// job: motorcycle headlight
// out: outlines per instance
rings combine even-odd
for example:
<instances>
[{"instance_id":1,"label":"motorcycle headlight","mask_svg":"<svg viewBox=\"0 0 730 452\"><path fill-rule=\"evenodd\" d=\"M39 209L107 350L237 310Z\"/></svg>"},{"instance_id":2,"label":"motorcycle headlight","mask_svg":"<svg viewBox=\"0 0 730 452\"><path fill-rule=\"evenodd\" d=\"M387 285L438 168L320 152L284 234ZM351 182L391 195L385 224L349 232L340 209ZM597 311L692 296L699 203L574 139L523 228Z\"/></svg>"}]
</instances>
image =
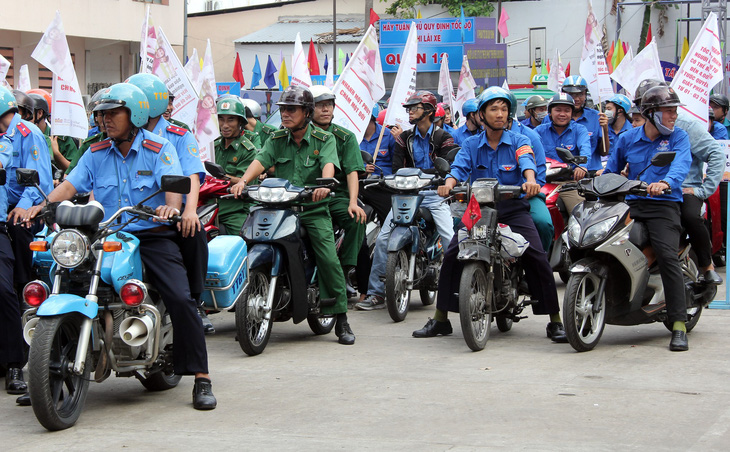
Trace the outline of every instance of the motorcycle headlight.
<instances>
[{"instance_id":1,"label":"motorcycle headlight","mask_svg":"<svg viewBox=\"0 0 730 452\"><path fill-rule=\"evenodd\" d=\"M612 229L618 219L618 216L614 216L607 219L601 221L592 225L586 229L583 239L583 244L588 245L599 241L605 238Z\"/></svg>"},{"instance_id":2,"label":"motorcycle headlight","mask_svg":"<svg viewBox=\"0 0 730 452\"><path fill-rule=\"evenodd\" d=\"M208 224L215 213L215 210L212 210L201 217L200 218L200 222L204 225Z\"/></svg>"},{"instance_id":3,"label":"motorcycle headlight","mask_svg":"<svg viewBox=\"0 0 730 452\"><path fill-rule=\"evenodd\" d=\"M252 190L248 192L250 197L257 201L268 203L277 203L288 202L296 199L299 194L298 192L289 192L283 187L260 187L256 190Z\"/></svg>"},{"instance_id":4,"label":"motorcycle headlight","mask_svg":"<svg viewBox=\"0 0 730 452\"><path fill-rule=\"evenodd\" d=\"M478 180L473 183L471 187L473 196L474 196L479 204L483 204L490 203L494 202L494 189L497 184L497 180L482 181Z\"/></svg>"},{"instance_id":5,"label":"motorcycle headlight","mask_svg":"<svg viewBox=\"0 0 730 452\"><path fill-rule=\"evenodd\" d=\"M568 238L574 242L579 244L580 235L581 231L581 227L579 223L575 218L576 217L571 216L569 220L567 229L568 233Z\"/></svg>"},{"instance_id":6,"label":"motorcycle headlight","mask_svg":"<svg viewBox=\"0 0 730 452\"><path fill-rule=\"evenodd\" d=\"M413 190L422 188L428 185L431 181L431 179L423 179L416 175L412 176L396 176L392 179L386 179L385 181L386 185L392 188L403 190Z\"/></svg>"},{"instance_id":7,"label":"motorcycle headlight","mask_svg":"<svg viewBox=\"0 0 730 452\"><path fill-rule=\"evenodd\" d=\"M86 237L78 231L73 229L63 230L56 235L51 244L51 254L54 260L59 265L66 268L72 268L77 266L87 258L89 251L89 246Z\"/></svg>"}]
</instances>

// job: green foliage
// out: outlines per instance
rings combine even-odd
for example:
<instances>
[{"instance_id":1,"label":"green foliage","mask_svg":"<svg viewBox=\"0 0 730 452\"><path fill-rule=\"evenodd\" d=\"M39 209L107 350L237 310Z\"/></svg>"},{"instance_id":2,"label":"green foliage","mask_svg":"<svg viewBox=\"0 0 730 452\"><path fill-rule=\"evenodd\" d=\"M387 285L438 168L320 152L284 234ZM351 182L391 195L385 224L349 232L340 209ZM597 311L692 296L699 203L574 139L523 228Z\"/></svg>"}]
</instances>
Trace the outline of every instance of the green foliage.
<instances>
[{"instance_id":1,"label":"green foliage","mask_svg":"<svg viewBox=\"0 0 730 452\"><path fill-rule=\"evenodd\" d=\"M495 9L491 2L486 0L478 0L466 2L459 0L394 0L386 10L386 13L405 19L415 18L416 10L416 5L440 4L443 7L448 10L451 15L455 17L460 17L461 13L460 6L464 7L465 16L470 17L488 17ZM390 0L379 0L385 2Z\"/></svg>"}]
</instances>

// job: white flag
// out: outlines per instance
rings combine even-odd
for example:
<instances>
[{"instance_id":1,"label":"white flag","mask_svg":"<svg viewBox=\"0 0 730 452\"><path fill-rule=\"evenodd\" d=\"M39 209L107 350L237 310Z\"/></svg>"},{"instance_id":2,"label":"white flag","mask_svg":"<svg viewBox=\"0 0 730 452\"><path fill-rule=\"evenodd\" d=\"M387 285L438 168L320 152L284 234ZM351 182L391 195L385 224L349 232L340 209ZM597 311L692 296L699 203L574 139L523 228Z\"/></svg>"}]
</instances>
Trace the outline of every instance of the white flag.
<instances>
[{"instance_id":1,"label":"white flag","mask_svg":"<svg viewBox=\"0 0 730 452\"><path fill-rule=\"evenodd\" d=\"M292 57L291 86L302 86L308 88L312 86L312 83L307 62L307 56L305 53L301 42L300 33L297 33L294 48L294 53Z\"/></svg>"},{"instance_id":2,"label":"white flag","mask_svg":"<svg viewBox=\"0 0 730 452\"><path fill-rule=\"evenodd\" d=\"M196 120L198 99L198 94L188 77L176 54L166 37L162 28L154 27L157 39L157 46L149 69L151 73L159 77L166 85L170 93L174 96L172 117L186 124L192 128ZM215 105L215 95L212 101Z\"/></svg>"},{"instance_id":3,"label":"white flag","mask_svg":"<svg viewBox=\"0 0 730 452\"><path fill-rule=\"evenodd\" d=\"M467 56L465 54L463 58L457 94L454 107L460 115L459 125L462 125L466 119L461 115L463 104L468 100L476 97L474 89L477 85L471 73ZM452 115L456 112L452 109Z\"/></svg>"},{"instance_id":4,"label":"white flag","mask_svg":"<svg viewBox=\"0 0 730 452\"><path fill-rule=\"evenodd\" d=\"M0 80L4 80L6 77L10 67L10 62L5 58L1 55L0 56Z\"/></svg>"},{"instance_id":5,"label":"white flag","mask_svg":"<svg viewBox=\"0 0 730 452\"><path fill-rule=\"evenodd\" d=\"M671 84L685 106L679 108L690 114L707 125L708 121L709 95L711 89L717 84L723 80L722 49L719 40L717 15L712 11L707 18L675 76Z\"/></svg>"},{"instance_id":6,"label":"white flag","mask_svg":"<svg viewBox=\"0 0 730 452\"><path fill-rule=\"evenodd\" d=\"M327 67L325 83L324 83L326 87L332 89L334 86L334 78L333 73L335 64L332 62L330 62Z\"/></svg>"},{"instance_id":7,"label":"white flag","mask_svg":"<svg viewBox=\"0 0 730 452\"><path fill-rule=\"evenodd\" d=\"M588 14L585 27L584 42L579 70L581 76L586 79L591 96L593 100L596 104L611 97L614 93L605 58L598 33L599 26L592 9L592 4L589 0L588 5Z\"/></svg>"},{"instance_id":8,"label":"white flag","mask_svg":"<svg viewBox=\"0 0 730 452\"><path fill-rule=\"evenodd\" d=\"M454 111L454 92L448 64L448 56L445 52L442 57L439 77L438 94L442 95L442 101L448 105L453 115Z\"/></svg>"},{"instance_id":9,"label":"white flag","mask_svg":"<svg viewBox=\"0 0 730 452\"><path fill-rule=\"evenodd\" d=\"M651 43L635 56L633 56L627 63L628 55L625 57L611 75L611 78L622 86L630 98L634 97L637 88L640 82L647 79L664 80L663 72L659 58L656 41L652 39Z\"/></svg>"},{"instance_id":10,"label":"white flag","mask_svg":"<svg viewBox=\"0 0 730 452\"><path fill-rule=\"evenodd\" d=\"M51 125L53 134L59 136L69 136L81 139L85 139L88 135L88 120L82 97L62 23L60 13L56 10L56 15L31 55L36 60L54 73L52 84L53 92L51 111Z\"/></svg>"},{"instance_id":11,"label":"white flag","mask_svg":"<svg viewBox=\"0 0 730 452\"><path fill-rule=\"evenodd\" d=\"M384 122L385 125L397 125L404 130L409 130L414 126L409 123L409 115L402 106L416 91L417 58L418 48L417 28L415 22L411 22L409 34L399 64L398 70L392 90Z\"/></svg>"},{"instance_id":12,"label":"white flag","mask_svg":"<svg viewBox=\"0 0 730 452\"><path fill-rule=\"evenodd\" d=\"M547 87L551 90L555 92L560 92L561 88L566 77L562 63L559 50L556 47L555 52L556 53L554 62L549 73Z\"/></svg>"},{"instance_id":13,"label":"white flag","mask_svg":"<svg viewBox=\"0 0 730 452\"><path fill-rule=\"evenodd\" d=\"M377 101L381 99L385 93L385 86L379 49L379 44L375 28L371 24L336 83L333 90L337 98L334 114L333 122L348 129L356 135L358 144L361 141L371 117L373 107Z\"/></svg>"},{"instance_id":14,"label":"white flag","mask_svg":"<svg viewBox=\"0 0 730 452\"><path fill-rule=\"evenodd\" d=\"M31 86L29 72L27 64L23 64L19 70L18 78L16 82L16 89L25 92L33 88Z\"/></svg>"},{"instance_id":15,"label":"white flag","mask_svg":"<svg viewBox=\"0 0 730 452\"><path fill-rule=\"evenodd\" d=\"M184 68L188 77L190 80L196 92L199 92L202 82L201 73L200 58L198 55L197 50L198 49L194 48L192 54L185 65Z\"/></svg>"},{"instance_id":16,"label":"white flag","mask_svg":"<svg viewBox=\"0 0 730 452\"><path fill-rule=\"evenodd\" d=\"M203 66L200 76L201 81L197 109L197 115L194 130L194 134L198 142L201 160L205 161L207 160L214 161L214 152L213 141L220 136L216 111L216 103L217 93L212 54L210 40L208 40L206 50L203 61Z\"/></svg>"},{"instance_id":17,"label":"white flag","mask_svg":"<svg viewBox=\"0 0 730 452\"><path fill-rule=\"evenodd\" d=\"M146 13L142 28L140 38L140 48L139 52L140 60L140 73L150 73L152 58L156 49L156 41L155 28L151 21L150 14L150 6L148 5L146 9Z\"/></svg>"}]
</instances>

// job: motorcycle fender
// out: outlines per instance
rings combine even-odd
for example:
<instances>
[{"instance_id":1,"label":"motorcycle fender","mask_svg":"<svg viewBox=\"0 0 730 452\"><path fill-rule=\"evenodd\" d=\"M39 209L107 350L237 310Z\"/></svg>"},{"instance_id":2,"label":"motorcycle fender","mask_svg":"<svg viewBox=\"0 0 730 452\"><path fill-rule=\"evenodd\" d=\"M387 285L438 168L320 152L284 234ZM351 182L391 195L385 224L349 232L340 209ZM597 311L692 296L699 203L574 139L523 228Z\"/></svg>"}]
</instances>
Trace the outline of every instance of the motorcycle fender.
<instances>
[{"instance_id":1,"label":"motorcycle fender","mask_svg":"<svg viewBox=\"0 0 730 452\"><path fill-rule=\"evenodd\" d=\"M248 275L255 269L260 266L268 264L271 264L272 268L272 276L277 276L279 273L279 265L281 261L280 252L273 245L263 244L256 244L248 250Z\"/></svg>"},{"instance_id":2,"label":"motorcycle fender","mask_svg":"<svg viewBox=\"0 0 730 452\"><path fill-rule=\"evenodd\" d=\"M415 244L416 250L418 242L416 238L418 236L416 227L412 226L413 227L397 227L392 230L390 238L388 242L388 252L394 252L405 248L409 245Z\"/></svg>"},{"instance_id":3,"label":"motorcycle fender","mask_svg":"<svg viewBox=\"0 0 730 452\"><path fill-rule=\"evenodd\" d=\"M491 262L492 258L489 247L480 244L468 243L463 246L460 243L457 259L461 261L478 261Z\"/></svg>"},{"instance_id":4,"label":"motorcycle fender","mask_svg":"<svg viewBox=\"0 0 730 452\"><path fill-rule=\"evenodd\" d=\"M126 282L132 279L143 280L141 256L139 250L140 243L138 238L130 234L122 232L118 232L108 237L107 241L118 241L123 245L120 251L104 253L101 271L101 279L108 284L113 286L117 294Z\"/></svg>"},{"instance_id":5,"label":"motorcycle fender","mask_svg":"<svg viewBox=\"0 0 730 452\"><path fill-rule=\"evenodd\" d=\"M592 273L597 275L602 278L605 278L607 276L608 270L607 266L602 262L594 258L590 257L588 258L582 259L572 264L569 271L573 274L585 274Z\"/></svg>"},{"instance_id":6,"label":"motorcycle fender","mask_svg":"<svg viewBox=\"0 0 730 452\"><path fill-rule=\"evenodd\" d=\"M96 318L98 311L98 304L76 295L70 294L60 294L56 295L51 295L48 299L44 301L38 309L36 315L40 317L45 316L53 316L77 312L91 319Z\"/></svg>"}]
</instances>

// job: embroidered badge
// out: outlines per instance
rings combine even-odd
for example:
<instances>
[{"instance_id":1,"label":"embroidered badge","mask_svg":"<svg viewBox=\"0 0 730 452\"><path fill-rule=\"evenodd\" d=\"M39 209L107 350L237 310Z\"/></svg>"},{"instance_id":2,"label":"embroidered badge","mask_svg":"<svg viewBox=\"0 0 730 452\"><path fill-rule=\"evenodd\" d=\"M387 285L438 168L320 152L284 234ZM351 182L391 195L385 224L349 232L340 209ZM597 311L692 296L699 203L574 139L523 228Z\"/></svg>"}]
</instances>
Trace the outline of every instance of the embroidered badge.
<instances>
[{"instance_id":1,"label":"embroidered badge","mask_svg":"<svg viewBox=\"0 0 730 452\"><path fill-rule=\"evenodd\" d=\"M315 155L319 155L319 150L314 150L313 153Z\"/></svg>"},{"instance_id":2,"label":"embroidered badge","mask_svg":"<svg viewBox=\"0 0 730 452\"><path fill-rule=\"evenodd\" d=\"M235 155L232 159L232 160L234 163L237 162L238 159Z\"/></svg>"},{"instance_id":3,"label":"embroidered badge","mask_svg":"<svg viewBox=\"0 0 730 452\"><path fill-rule=\"evenodd\" d=\"M195 157L198 157L199 153L197 148L193 143L189 144L187 149L190 154Z\"/></svg>"},{"instance_id":4,"label":"embroidered badge","mask_svg":"<svg viewBox=\"0 0 730 452\"><path fill-rule=\"evenodd\" d=\"M669 141L667 140L662 140L659 144L657 148L657 151L660 152L668 151L669 149Z\"/></svg>"},{"instance_id":5,"label":"embroidered badge","mask_svg":"<svg viewBox=\"0 0 730 452\"><path fill-rule=\"evenodd\" d=\"M515 165L511 165L507 164L509 165L502 165L500 166L502 170L506 171L510 171L514 169L515 167Z\"/></svg>"},{"instance_id":6,"label":"embroidered badge","mask_svg":"<svg viewBox=\"0 0 730 452\"><path fill-rule=\"evenodd\" d=\"M230 108L230 103L228 102L223 102L221 105L221 109L226 110Z\"/></svg>"},{"instance_id":7,"label":"embroidered badge","mask_svg":"<svg viewBox=\"0 0 730 452\"><path fill-rule=\"evenodd\" d=\"M173 159L169 152L164 152L160 154L160 158L165 165L170 165L173 163Z\"/></svg>"},{"instance_id":8,"label":"embroidered badge","mask_svg":"<svg viewBox=\"0 0 730 452\"><path fill-rule=\"evenodd\" d=\"M574 145L567 145L565 146L564 146L567 150L572 151L572 150L574 147Z\"/></svg>"},{"instance_id":9,"label":"embroidered badge","mask_svg":"<svg viewBox=\"0 0 730 452\"><path fill-rule=\"evenodd\" d=\"M31 156L34 161L36 161L39 159L40 153L39 147L37 145L33 145L31 148Z\"/></svg>"}]
</instances>

